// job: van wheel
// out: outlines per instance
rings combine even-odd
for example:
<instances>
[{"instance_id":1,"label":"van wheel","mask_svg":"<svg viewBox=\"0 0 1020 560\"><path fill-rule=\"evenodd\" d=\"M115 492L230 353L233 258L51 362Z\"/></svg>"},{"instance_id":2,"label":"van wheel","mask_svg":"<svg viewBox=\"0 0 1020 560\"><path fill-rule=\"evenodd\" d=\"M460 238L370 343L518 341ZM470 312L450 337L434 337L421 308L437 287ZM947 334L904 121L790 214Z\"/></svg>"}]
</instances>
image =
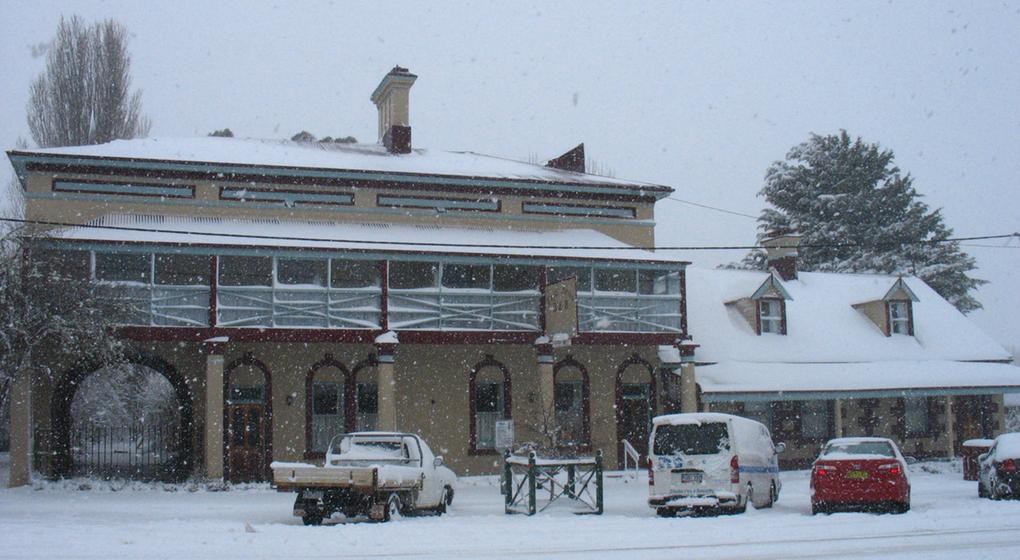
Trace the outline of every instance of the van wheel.
<instances>
[{"instance_id":1,"label":"van wheel","mask_svg":"<svg viewBox=\"0 0 1020 560\"><path fill-rule=\"evenodd\" d=\"M743 513L747 510L747 506L753 502L754 497L753 486L749 483L747 487L745 498L742 504L738 505L734 510L734 513ZM738 498L738 504L739 502L739 496Z\"/></svg>"},{"instance_id":2,"label":"van wheel","mask_svg":"<svg viewBox=\"0 0 1020 560\"><path fill-rule=\"evenodd\" d=\"M778 496L777 495L778 493L776 489L775 482L771 483L767 501L760 506L756 506L757 509L765 509L772 508Z\"/></svg>"},{"instance_id":3,"label":"van wheel","mask_svg":"<svg viewBox=\"0 0 1020 560\"><path fill-rule=\"evenodd\" d=\"M666 518L671 518L676 517L677 513L676 509L664 507L656 508L656 516Z\"/></svg>"}]
</instances>

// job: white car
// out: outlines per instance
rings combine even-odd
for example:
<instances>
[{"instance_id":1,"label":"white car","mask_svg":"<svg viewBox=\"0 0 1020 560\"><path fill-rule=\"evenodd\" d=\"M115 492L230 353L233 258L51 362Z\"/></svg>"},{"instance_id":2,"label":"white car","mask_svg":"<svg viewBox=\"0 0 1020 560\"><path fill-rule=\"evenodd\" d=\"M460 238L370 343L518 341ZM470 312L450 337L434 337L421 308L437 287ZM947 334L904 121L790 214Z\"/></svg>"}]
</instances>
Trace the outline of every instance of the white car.
<instances>
[{"instance_id":1,"label":"white car","mask_svg":"<svg viewBox=\"0 0 1020 560\"><path fill-rule=\"evenodd\" d=\"M367 516L373 520L387 521L395 516L426 512L441 515L452 502L456 476L419 436L413 434L385 432L358 432L335 437L328 448L323 468L303 463L272 462L274 486L281 492L298 492L293 513L307 525L318 525L335 513L342 513L349 518Z\"/></svg>"},{"instance_id":2,"label":"white car","mask_svg":"<svg viewBox=\"0 0 1020 560\"><path fill-rule=\"evenodd\" d=\"M769 508L778 499L781 488L777 456L786 446L781 443L774 445L767 428L761 423L733 415L717 413L687 413L654 417L649 447L649 504L659 516L670 517L682 510L743 512L749 502L757 508Z\"/></svg>"}]
</instances>

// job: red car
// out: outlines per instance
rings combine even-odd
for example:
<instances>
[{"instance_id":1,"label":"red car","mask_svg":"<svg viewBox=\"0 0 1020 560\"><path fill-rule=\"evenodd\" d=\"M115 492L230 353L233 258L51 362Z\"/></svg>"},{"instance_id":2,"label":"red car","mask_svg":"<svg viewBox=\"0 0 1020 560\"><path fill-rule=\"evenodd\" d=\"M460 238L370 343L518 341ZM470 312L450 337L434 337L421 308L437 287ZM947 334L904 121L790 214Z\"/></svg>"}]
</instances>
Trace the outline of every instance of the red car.
<instances>
[{"instance_id":1,"label":"red car","mask_svg":"<svg viewBox=\"0 0 1020 560\"><path fill-rule=\"evenodd\" d=\"M811 492L812 514L827 513L838 510L890 511L902 513L910 509L910 486L906 472L906 462L895 443L887 438L863 437L833 439L827 443L813 465L810 484Z\"/></svg>"}]
</instances>

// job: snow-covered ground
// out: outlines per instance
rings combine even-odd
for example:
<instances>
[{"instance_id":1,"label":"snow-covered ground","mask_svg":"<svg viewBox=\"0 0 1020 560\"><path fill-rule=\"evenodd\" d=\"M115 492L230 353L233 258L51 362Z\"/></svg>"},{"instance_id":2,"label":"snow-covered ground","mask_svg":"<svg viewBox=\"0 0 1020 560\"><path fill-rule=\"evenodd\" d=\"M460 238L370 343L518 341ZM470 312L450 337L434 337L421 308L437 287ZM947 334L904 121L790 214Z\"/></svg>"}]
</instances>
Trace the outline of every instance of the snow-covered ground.
<instances>
[{"instance_id":1,"label":"snow-covered ground","mask_svg":"<svg viewBox=\"0 0 1020 560\"><path fill-rule=\"evenodd\" d=\"M308 528L291 515L292 495L273 492L264 484L218 492L200 488L90 483L90 490L80 490L81 480L37 484L33 487L0 490L0 558L137 559L164 558L214 558L218 560L262 558L501 558L505 557L745 559L846 558L1014 558L1020 551L1020 501L995 502L977 498L976 483L963 481L957 465L928 464L912 466L913 510L903 515L840 514L812 517L809 510L807 471L783 472L784 489L774 510L749 510L746 514L713 518L658 519L646 505L647 479L608 478L605 516L576 516L563 511L532 516L505 515L495 477L461 478L450 513L442 517L404 518L388 524L354 523Z\"/></svg>"}]
</instances>

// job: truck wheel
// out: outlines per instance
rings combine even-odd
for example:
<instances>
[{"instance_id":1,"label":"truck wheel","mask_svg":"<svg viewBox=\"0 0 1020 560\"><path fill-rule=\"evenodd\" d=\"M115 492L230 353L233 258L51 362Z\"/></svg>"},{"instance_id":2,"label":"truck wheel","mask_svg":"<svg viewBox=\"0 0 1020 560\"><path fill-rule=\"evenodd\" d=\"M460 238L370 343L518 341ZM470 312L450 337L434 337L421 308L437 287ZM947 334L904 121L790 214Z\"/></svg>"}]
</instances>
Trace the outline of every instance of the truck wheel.
<instances>
[{"instance_id":1,"label":"truck wheel","mask_svg":"<svg viewBox=\"0 0 1020 560\"><path fill-rule=\"evenodd\" d=\"M672 508L665 507L656 508L656 515L660 517L667 518L671 518L676 517L677 513L676 509Z\"/></svg>"},{"instance_id":2,"label":"truck wheel","mask_svg":"<svg viewBox=\"0 0 1020 560\"><path fill-rule=\"evenodd\" d=\"M398 494L391 494L387 501L387 503L382 521L387 522L394 519L399 519L402 515L402 504Z\"/></svg>"},{"instance_id":3,"label":"truck wheel","mask_svg":"<svg viewBox=\"0 0 1020 560\"><path fill-rule=\"evenodd\" d=\"M436 514L441 516L447 512L448 496L449 492L449 488L444 488L440 501L436 508L434 510Z\"/></svg>"},{"instance_id":4,"label":"truck wheel","mask_svg":"<svg viewBox=\"0 0 1020 560\"><path fill-rule=\"evenodd\" d=\"M302 517L302 521L305 526L317 526L321 525L323 521L323 517L319 515L306 515Z\"/></svg>"}]
</instances>

